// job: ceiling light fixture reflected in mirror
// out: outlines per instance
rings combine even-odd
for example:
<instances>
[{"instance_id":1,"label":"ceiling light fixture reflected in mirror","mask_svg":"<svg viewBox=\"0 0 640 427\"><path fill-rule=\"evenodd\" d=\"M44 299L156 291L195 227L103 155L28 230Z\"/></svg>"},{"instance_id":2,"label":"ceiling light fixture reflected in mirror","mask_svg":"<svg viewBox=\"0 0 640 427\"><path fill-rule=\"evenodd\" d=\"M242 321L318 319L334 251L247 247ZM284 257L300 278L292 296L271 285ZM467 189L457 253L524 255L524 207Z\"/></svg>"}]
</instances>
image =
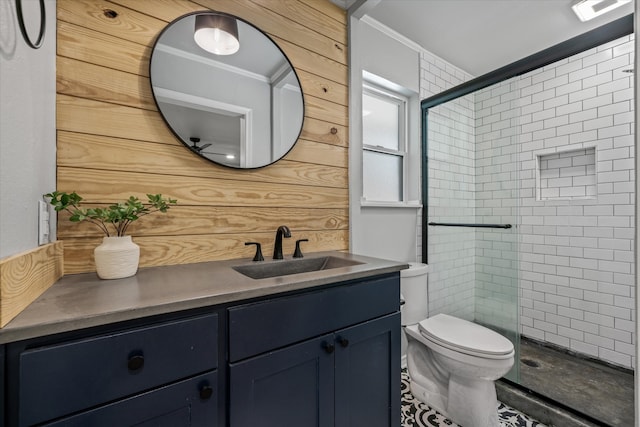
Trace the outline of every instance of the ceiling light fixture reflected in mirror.
<instances>
[{"instance_id":1,"label":"ceiling light fixture reflected in mirror","mask_svg":"<svg viewBox=\"0 0 640 427\"><path fill-rule=\"evenodd\" d=\"M201 48L211 53L218 55L231 55L237 52L240 46L239 42L237 21L232 17L225 15L213 14L196 15L195 22L194 40Z\"/></svg>"}]
</instances>

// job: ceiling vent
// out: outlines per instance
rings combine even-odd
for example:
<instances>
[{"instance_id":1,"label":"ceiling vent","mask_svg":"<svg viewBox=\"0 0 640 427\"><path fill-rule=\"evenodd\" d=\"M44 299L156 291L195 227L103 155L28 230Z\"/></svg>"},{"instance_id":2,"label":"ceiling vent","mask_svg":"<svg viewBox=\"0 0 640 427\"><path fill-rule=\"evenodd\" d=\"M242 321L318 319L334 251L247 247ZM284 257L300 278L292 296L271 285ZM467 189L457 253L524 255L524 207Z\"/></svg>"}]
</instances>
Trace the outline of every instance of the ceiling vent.
<instances>
[{"instance_id":1,"label":"ceiling vent","mask_svg":"<svg viewBox=\"0 0 640 427\"><path fill-rule=\"evenodd\" d=\"M584 22L606 13L632 1L633 0L577 0L572 5L573 10L580 20Z\"/></svg>"}]
</instances>

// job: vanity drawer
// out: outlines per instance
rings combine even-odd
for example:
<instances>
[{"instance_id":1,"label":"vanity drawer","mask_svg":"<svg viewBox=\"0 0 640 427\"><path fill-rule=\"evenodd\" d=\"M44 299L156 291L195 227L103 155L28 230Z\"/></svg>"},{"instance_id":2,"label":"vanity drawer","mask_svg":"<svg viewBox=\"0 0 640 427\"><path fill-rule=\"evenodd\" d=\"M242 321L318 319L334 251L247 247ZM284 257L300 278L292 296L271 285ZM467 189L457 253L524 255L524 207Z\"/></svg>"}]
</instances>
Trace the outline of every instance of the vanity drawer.
<instances>
[{"instance_id":1,"label":"vanity drawer","mask_svg":"<svg viewBox=\"0 0 640 427\"><path fill-rule=\"evenodd\" d=\"M19 415L20 425L31 425L147 390L161 385L215 369L217 365L218 351L218 314L212 314L104 335L26 350L20 354L19 381Z\"/></svg>"},{"instance_id":2,"label":"vanity drawer","mask_svg":"<svg viewBox=\"0 0 640 427\"><path fill-rule=\"evenodd\" d=\"M391 313L399 311L400 281L398 273L384 277L307 293L285 297L233 307L228 310L229 320L229 361L233 362L284 346Z\"/></svg>"},{"instance_id":3,"label":"vanity drawer","mask_svg":"<svg viewBox=\"0 0 640 427\"><path fill-rule=\"evenodd\" d=\"M212 426L212 420L217 420L217 404L218 394L215 387L217 382L217 371L204 374L128 398L49 423L45 424L46 427L109 427L120 426L153 427L164 426L168 427L185 426Z\"/></svg>"}]
</instances>

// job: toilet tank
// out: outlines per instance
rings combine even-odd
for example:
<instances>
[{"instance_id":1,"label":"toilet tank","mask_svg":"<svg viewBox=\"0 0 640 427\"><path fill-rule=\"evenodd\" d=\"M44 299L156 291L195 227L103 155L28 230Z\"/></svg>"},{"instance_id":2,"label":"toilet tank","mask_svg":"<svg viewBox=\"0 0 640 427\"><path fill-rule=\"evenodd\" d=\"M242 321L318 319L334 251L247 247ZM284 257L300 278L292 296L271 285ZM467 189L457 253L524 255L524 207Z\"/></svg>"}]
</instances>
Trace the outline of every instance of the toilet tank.
<instances>
[{"instance_id":1,"label":"toilet tank","mask_svg":"<svg viewBox=\"0 0 640 427\"><path fill-rule=\"evenodd\" d=\"M416 324L428 317L428 275L429 265L420 263L409 263L409 268L401 271L401 293L405 303L401 307L402 326Z\"/></svg>"}]
</instances>

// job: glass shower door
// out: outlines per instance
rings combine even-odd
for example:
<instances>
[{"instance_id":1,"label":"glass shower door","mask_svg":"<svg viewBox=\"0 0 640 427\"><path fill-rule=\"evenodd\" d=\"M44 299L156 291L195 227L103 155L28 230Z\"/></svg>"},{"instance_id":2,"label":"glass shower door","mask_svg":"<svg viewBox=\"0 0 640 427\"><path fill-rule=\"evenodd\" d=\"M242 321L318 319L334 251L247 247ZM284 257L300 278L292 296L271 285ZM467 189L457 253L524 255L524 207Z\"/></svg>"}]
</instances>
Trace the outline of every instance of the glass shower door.
<instances>
[{"instance_id":1,"label":"glass shower door","mask_svg":"<svg viewBox=\"0 0 640 427\"><path fill-rule=\"evenodd\" d=\"M476 176L476 222L480 224L494 224L509 228L476 228L476 282L475 305L476 321L501 333L513 343L516 350L515 365L506 377L518 382L520 335L519 298L519 254L518 211L519 169L518 165L519 105L515 96L519 79L513 78L486 88L475 94L476 114L475 140Z\"/></svg>"},{"instance_id":2,"label":"glass shower door","mask_svg":"<svg viewBox=\"0 0 640 427\"><path fill-rule=\"evenodd\" d=\"M518 227L518 182L517 135L518 121L517 106L511 95L518 81L512 79L429 109L427 125L428 187L428 261L432 271L429 276L429 301L430 315L445 313L476 322L501 333L513 343L518 361L520 341L519 308ZM513 381L518 381L519 364L514 362L514 366L506 377Z\"/></svg>"}]
</instances>

